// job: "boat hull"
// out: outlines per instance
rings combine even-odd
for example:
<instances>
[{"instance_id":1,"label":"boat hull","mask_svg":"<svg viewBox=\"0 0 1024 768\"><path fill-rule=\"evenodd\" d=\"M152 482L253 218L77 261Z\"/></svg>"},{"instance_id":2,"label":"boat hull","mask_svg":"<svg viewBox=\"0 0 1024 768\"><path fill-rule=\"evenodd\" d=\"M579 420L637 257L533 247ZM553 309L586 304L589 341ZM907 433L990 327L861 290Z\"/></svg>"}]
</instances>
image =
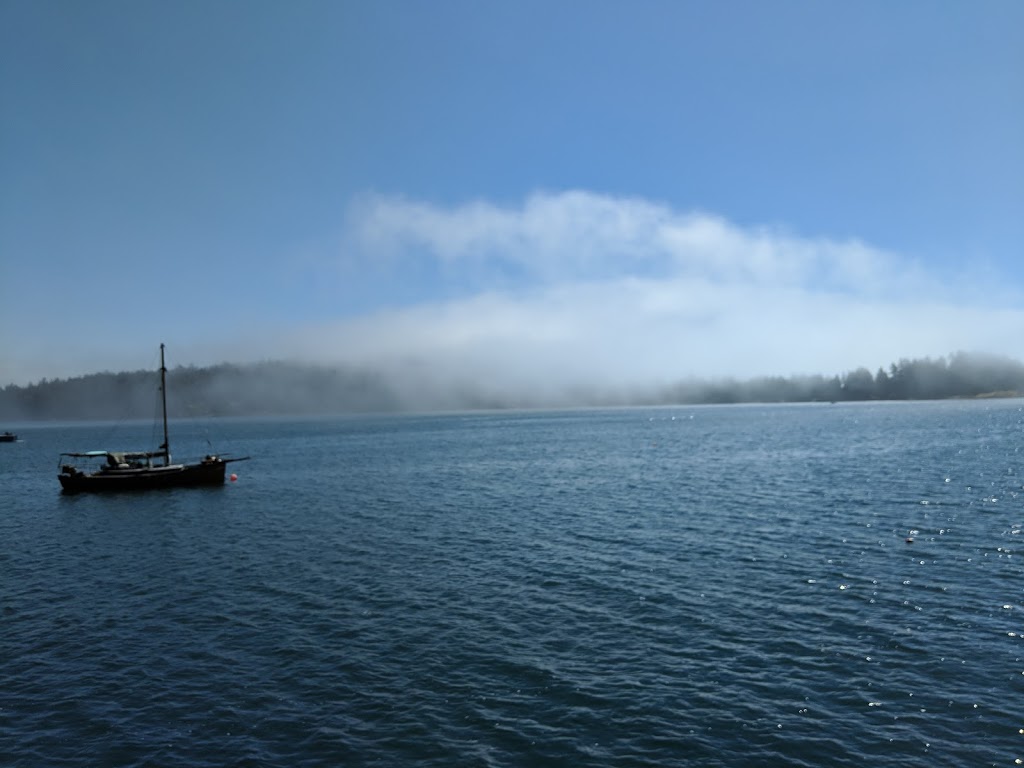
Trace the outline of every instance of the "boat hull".
<instances>
[{"instance_id":1,"label":"boat hull","mask_svg":"<svg viewBox=\"0 0 1024 768\"><path fill-rule=\"evenodd\" d=\"M193 464L182 464L134 469L104 469L90 473L68 468L57 476L64 493L138 491L165 488L211 486L224 484L227 460L217 458Z\"/></svg>"}]
</instances>

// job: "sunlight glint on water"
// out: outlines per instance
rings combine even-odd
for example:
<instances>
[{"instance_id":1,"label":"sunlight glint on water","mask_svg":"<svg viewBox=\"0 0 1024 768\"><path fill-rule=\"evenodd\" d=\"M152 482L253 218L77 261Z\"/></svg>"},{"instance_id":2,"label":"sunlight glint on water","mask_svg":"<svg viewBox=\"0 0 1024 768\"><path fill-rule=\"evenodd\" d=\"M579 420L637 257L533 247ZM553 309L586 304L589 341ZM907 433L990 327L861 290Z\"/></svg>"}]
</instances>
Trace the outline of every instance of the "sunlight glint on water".
<instances>
[{"instance_id":1,"label":"sunlight glint on water","mask_svg":"<svg viewBox=\"0 0 1024 768\"><path fill-rule=\"evenodd\" d=\"M693 765L1008 765L1023 755L1024 632L1020 546L1024 528L1021 400L985 402L718 407L209 423L223 449L254 456L224 488L118 496L59 496L55 456L107 434L107 427L18 426L23 442L0 446L0 566L3 578L0 660L6 765Z\"/></svg>"}]
</instances>

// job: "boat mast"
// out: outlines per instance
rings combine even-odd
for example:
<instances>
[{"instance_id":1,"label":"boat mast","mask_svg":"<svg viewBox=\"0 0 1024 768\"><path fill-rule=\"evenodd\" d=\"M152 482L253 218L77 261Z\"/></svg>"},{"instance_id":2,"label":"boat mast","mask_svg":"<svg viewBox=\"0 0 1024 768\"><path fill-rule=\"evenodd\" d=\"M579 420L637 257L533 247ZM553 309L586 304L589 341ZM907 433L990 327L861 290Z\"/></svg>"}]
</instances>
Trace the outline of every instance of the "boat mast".
<instances>
[{"instance_id":1,"label":"boat mast","mask_svg":"<svg viewBox=\"0 0 1024 768\"><path fill-rule=\"evenodd\" d=\"M163 443L160 447L164 454L165 460L165 465L170 465L171 458L169 448L166 396L166 370L164 358L164 344L160 343L161 365L160 369L161 379L161 385L160 389L162 402L163 430L164 439Z\"/></svg>"}]
</instances>

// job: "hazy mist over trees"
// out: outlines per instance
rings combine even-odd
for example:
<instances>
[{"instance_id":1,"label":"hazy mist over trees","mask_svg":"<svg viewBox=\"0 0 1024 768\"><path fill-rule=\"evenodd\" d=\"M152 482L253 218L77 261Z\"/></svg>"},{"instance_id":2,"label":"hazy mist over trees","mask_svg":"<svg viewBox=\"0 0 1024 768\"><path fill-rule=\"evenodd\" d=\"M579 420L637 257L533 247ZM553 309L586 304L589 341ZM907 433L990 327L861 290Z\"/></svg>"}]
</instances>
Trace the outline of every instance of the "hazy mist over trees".
<instances>
[{"instance_id":1,"label":"hazy mist over trees","mask_svg":"<svg viewBox=\"0 0 1024 768\"><path fill-rule=\"evenodd\" d=\"M791 377L764 377L744 381L698 382L678 385L665 392L664 402L703 403L778 402L892 400L913 400L995 396L1024 396L1024 364L1002 356L958 352L947 358L902 359L886 368L879 368L873 373L864 367L828 378L821 376Z\"/></svg>"},{"instance_id":2,"label":"hazy mist over trees","mask_svg":"<svg viewBox=\"0 0 1024 768\"><path fill-rule=\"evenodd\" d=\"M864 401L1024 395L1024 363L1001 356L958 352L946 358L902 359L873 373L864 367L834 376L765 377L746 380L689 380L656 390L610 391L597 385L585 391L580 389L560 394L498 394L481 383L429 386L427 377L385 375L377 372L276 362L242 365L223 364L210 367L178 367L168 372L168 408L170 417L280 415L585 406ZM0 420L55 420L148 418L159 413L158 375L151 370L119 373L100 373L68 379L45 380L26 386L10 385L0 390Z\"/></svg>"}]
</instances>

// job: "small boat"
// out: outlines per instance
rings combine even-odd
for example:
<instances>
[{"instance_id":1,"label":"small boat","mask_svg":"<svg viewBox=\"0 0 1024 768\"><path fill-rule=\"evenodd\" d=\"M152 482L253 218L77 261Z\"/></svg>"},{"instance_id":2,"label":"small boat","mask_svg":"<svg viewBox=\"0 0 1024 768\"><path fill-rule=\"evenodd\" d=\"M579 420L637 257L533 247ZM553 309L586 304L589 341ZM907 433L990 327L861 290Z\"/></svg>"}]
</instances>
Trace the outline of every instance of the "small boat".
<instances>
[{"instance_id":1,"label":"small boat","mask_svg":"<svg viewBox=\"0 0 1024 768\"><path fill-rule=\"evenodd\" d=\"M0 442L16 442L18 438L17 439L17 435L9 431L4 431L6 432L0 433Z\"/></svg>"},{"instance_id":2,"label":"small boat","mask_svg":"<svg viewBox=\"0 0 1024 768\"><path fill-rule=\"evenodd\" d=\"M172 463L168 435L166 384L166 368L164 360L164 345L160 344L160 387L163 418L163 442L156 451L108 451L100 450L61 454L59 479L63 493L126 491L140 491L165 488L222 485L225 480L227 463L248 460L249 457L231 458L210 454L195 463ZM90 462L88 469L80 469L70 460L85 459Z\"/></svg>"}]
</instances>

